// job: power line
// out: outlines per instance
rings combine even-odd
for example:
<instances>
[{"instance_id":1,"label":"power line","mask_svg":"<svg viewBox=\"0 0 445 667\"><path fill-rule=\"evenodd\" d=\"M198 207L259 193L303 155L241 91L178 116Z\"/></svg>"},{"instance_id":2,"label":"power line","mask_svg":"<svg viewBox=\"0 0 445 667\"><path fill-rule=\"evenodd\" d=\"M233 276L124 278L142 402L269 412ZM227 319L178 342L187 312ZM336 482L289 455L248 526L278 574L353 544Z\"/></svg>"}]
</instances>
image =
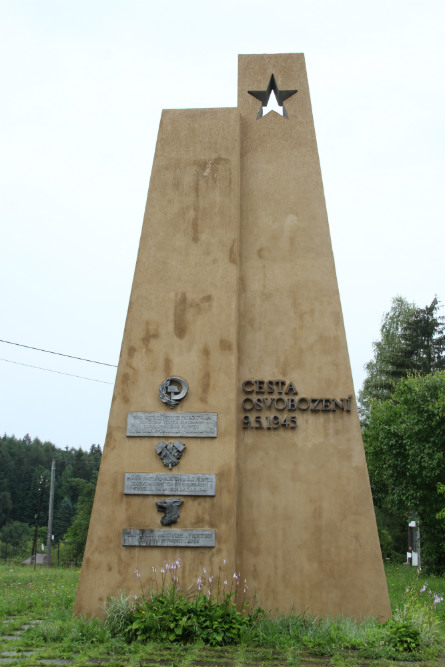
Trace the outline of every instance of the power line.
<instances>
[{"instance_id":1,"label":"power line","mask_svg":"<svg viewBox=\"0 0 445 667\"><path fill-rule=\"evenodd\" d=\"M117 365L107 363L88 359L80 357L62 353L47 350L18 343L0 339L0 342L9 344L25 348L52 354L55 355L66 357L91 363L117 368ZM47 368L42 370L48 370ZM26 365L25 363L21 365Z\"/></svg>"},{"instance_id":2,"label":"power line","mask_svg":"<svg viewBox=\"0 0 445 667\"><path fill-rule=\"evenodd\" d=\"M28 364L18 362L2 358L0 358L0 361L2 361L36 369L68 376L91 381L108 384L114 384L114 383L86 377L58 371ZM71 356L69 355L61 355L64 356ZM94 363L100 363L99 361ZM110 364L105 364L108 365Z\"/></svg>"}]
</instances>

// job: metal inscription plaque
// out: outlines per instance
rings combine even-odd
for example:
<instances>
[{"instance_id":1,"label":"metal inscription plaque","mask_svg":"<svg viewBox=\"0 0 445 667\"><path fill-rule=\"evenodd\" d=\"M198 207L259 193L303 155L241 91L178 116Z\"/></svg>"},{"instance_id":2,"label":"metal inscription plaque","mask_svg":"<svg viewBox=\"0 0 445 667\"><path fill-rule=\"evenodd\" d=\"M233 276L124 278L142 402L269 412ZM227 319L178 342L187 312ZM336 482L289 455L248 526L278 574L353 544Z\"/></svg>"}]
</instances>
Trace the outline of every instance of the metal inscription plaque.
<instances>
[{"instance_id":1,"label":"metal inscription plaque","mask_svg":"<svg viewBox=\"0 0 445 667\"><path fill-rule=\"evenodd\" d=\"M179 474L157 473L125 473L124 494L170 495L185 495L208 496L215 496L216 488L216 474Z\"/></svg>"},{"instance_id":2,"label":"metal inscription plaque","mask_svg":"<svg viewBox=\"0 0 445 667\"><path fill-rule=\"evenodd\" d=\"M185 547L215 547L215 530L199 530L185 529L181 530L175 529L123 529L122 534L122 546L133 546L162 547L166 546Z\"/></svg>"},{"instance_id":3,"label":"metal inscription plaque","mask_svg":"<svg viewBox=\"0 0 445 667\"><path fill-rule=\"evenodd\" d=\"M182 436L195 437L217 437L217 413L176 413L176 414L153 412L129 412L127 415L127 430L126 435L130 437L152 436L155 437L178 437Z\"/></svg>"}]
</instances>

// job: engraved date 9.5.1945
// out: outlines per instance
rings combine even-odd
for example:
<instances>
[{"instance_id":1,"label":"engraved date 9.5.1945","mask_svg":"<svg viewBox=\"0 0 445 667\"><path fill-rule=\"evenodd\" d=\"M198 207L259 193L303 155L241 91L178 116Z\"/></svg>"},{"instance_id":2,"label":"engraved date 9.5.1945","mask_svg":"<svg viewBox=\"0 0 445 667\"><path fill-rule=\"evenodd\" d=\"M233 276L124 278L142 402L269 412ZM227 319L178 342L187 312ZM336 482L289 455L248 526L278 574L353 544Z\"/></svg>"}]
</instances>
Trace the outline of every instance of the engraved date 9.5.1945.
<instances>
[{"instance_id":1,"label":"engraved date 9.5.1945","mask_svg":"<svg viewBox=\"0 0 445 667\"><path fill-rule=\"evenodd\" d=\"M242 418L243 429L247 429L251 428L258 429L277 429L281 427L292 429L297 428L297 418L294 416L281 418L281 417L277 415L265 417L264 422L261 416L257 416L253 419L248 415L244 415Z\"/></svg>"}]
</instances>

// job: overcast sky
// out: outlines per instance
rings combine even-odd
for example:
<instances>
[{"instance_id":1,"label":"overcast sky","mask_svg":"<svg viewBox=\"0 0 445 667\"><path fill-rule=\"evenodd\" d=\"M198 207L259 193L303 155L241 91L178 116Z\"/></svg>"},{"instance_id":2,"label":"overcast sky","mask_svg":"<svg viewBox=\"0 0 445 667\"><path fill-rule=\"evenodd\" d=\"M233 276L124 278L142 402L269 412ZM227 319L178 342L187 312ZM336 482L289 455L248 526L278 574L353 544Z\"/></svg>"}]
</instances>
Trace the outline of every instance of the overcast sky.
<instances>
[{"instance_id":1,"label":"overcast sky","mask_svg":"<svg viewBox=\"0 0 445 667\"><path fill-rule=\"evenodd\" d=\"M0 171L0 339L117 365L142 222L161 108L236 107L238 53L305 53L333 247L356 392L360 387L383 316L398 293L424 307L436 296L444 301L444 48L444 0L373 0L232 1L68 0L0 0ZM50 440L59 447L83 447L104 443L115 372L111 367L90 364L0 343L0 433ZM17 364L21 363L57 371L53 373ZM99 383L57 373L85 376Z\"/></svg>"}]
</instances>

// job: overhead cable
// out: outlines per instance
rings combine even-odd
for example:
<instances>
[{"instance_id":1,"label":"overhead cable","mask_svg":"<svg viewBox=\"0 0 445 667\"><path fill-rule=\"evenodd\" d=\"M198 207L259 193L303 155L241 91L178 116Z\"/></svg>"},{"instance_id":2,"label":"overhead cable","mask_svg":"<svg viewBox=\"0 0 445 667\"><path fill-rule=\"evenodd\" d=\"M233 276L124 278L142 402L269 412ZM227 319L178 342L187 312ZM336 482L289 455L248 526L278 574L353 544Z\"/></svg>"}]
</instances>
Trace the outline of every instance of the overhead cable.
<instances>
[{"instance_id":1,"label":"overhead cable","mask_svg":"<svg viewBox=\"0 0 445 667\"><path fill-rule=\"evenodd\" d=\"M0 339L0 342L9 344L25 348L61 356L83 361L96 364L117 368L117 365L107 363L99 361L92 360L76 356L62 353L48 350L18 343Z\"/></svg>"},{"instance_id":2,"label":"overhead cable","mask_svg":"<svg viewBox=\"0 0 445 667\"><path fill-rule=\"evenodd\" d=\"M45 368L23 363L2 358L0 358L0 361L3 361L14 364L33 368L45 371L59 374L86 380L113 385L114 383L87 377L72 374ZM64 356L70 356L68 355L61 355ZM94 363L100 363L99 361Z\"/></svg>"}]
</instances>

